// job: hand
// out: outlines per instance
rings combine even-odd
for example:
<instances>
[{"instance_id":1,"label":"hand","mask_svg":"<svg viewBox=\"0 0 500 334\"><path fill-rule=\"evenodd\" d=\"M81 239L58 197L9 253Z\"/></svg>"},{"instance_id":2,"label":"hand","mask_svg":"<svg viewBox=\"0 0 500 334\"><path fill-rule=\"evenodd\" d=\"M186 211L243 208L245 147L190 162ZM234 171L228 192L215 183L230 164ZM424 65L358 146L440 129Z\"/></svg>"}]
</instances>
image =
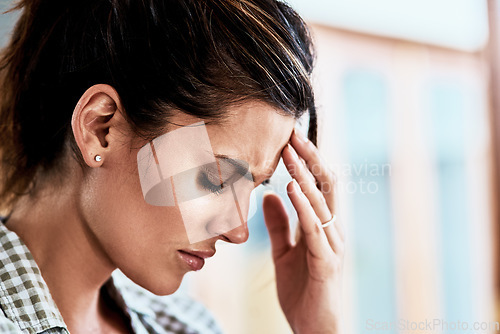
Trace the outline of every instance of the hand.
<instances>
[{"instance_id":1,"label":"hand","mask_svg":"<svg viewBox=\"0 0 500 334\"><path fill-rule=\"evenodd\" d=\"M335 213L334 174L324 165L314 144L294 131L289 145L283 150L282 157L287 168L294 180L287 185L288 196L297 212L299 222L296 241L292 242L291 237L289 219L281 199L275 194L265 194L263 205L264 215L271 241L273 258L275 266L278 295L281 307L294 333L332 333L342 334L341 299L342 272L344 252L344 228L338 220L326 228L322 228L322 223L329 221Z\"/></svg>"}]
</instances>

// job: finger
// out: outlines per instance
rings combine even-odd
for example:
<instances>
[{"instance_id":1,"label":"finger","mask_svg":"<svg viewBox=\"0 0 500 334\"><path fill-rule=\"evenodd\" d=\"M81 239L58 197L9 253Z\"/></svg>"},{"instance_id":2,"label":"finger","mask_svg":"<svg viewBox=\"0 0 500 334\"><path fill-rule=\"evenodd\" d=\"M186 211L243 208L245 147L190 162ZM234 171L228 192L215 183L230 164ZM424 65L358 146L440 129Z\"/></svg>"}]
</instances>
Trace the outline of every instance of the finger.
<instances>
[{"instance_id":1,"label":"finger","mask_svg":"<svg viewBox=\"0 0 500 334\"><path fill-rule=\"evenodd\" d=\"M299 156L299 160L300 160L302 164L305 168L304 168L308 178L315 184L317 183L316 179L308 168L306 163L304 159L303 158Z\"/></svg>"},{"instance_id":2,"label":"finger","mask_svg":"<svg viewBox=\"0 0 500 334\"><path fill-rule=\"evenodd\" d=\"M305 160L309 171L313 174L317 181L318 185L317 185L325 197L327 204L332 214L337 214L336 204L336 195L337 191L336 178L333 172L329 170L321 157L317 148L303 135L297 130L295 128L291 138L291 142L293 147L301 158ZM345 230L342 224L336 223L335 227L343 241L345 237ZM333 239L331 236L331 230L333 229L327 227L326 230L327 235L331 243L333 243Z\"/></svg>"},{"instance_id":3,"label":"finger","mask_svg":"<svg viewBox=\"0 0 500 334\"><path fill-rule=\"evenodd\" d=\"M332 214L327 204L323 193L318 189L314 178L311 179L309 170L301 161L294 149L293 149L289 143L284 149L282 155L284 163L292 177L297 180L303 192L306 196L311 204L316 214L319 218L321 222L326 222L332 218Z\"/></svg>"},{"instance_id":4,"label":"finger","mask_svg":"<svg viewBox=\"0 0 500 334\"><path fill-rule=\"evenodd\" d=\"M300 225L302 228L304 237L309 251L314 258L324 259L332 250L320 222L307 198L302 192L298 183L293 179L287 186L288 195L298 215Z\"/></svg>"},{"instance_id":5,"label":"finger","mask_svg":"<svg viewBox=\"0 0 500 334\"><path fill-rule=\"evenodd\" d=\"M297 154L291 146L287 145L283 152L283 160L290 173L298 182L301 188L313 207L316 214L322 223L325 223L334 217L327 204L324 195L317 187L316 183L307 175L312 175L307 167L303 164ZM340 236L334 234L338 233L333 223L332 225L325 228L325 232L327 236L330 246L337 252L341 250L342 248L338 241Z\"/></svg>"},{"instance_id":6,"label":"finger","mask_svg":"<svg viewBox=\"0 0 500 334\"><path fill-rule=\"evenodd\" d=\"M273 259L278 259L292 247L289 219L284 206L280 197L273 193L265 193L263 201L263 212L266 225L270 237L273 257Z\"/></svg>"},{"instance_id":7,"label":"finger","mask_svg":"<svg viewBox=\"0 0 500 334\"><path fill-rule=\"evenodd\" d=\"M326 165L320 155L318 150L315 145L304 136L297 130L294 130L291 139L291 144L300 157L304 159L308 168L317 181L319 189L322 191L326 199L331 212L335 212L334 187L336 182L334 174Z\"/></svg>"},{"instance_id":8,"label":"finger","mask_svg":"<svg viewBox=\"0 0 500 334\"><path fill-rule=\"evenodd\" d=\"M339 255L343 255L344 251L344 245L345 245L343 237L342 238L340 234L336 225L341 223L335 220L332 224L324 228L325 233L327 236L330 245L335 253Z\"/></svg>"}]
</instances>

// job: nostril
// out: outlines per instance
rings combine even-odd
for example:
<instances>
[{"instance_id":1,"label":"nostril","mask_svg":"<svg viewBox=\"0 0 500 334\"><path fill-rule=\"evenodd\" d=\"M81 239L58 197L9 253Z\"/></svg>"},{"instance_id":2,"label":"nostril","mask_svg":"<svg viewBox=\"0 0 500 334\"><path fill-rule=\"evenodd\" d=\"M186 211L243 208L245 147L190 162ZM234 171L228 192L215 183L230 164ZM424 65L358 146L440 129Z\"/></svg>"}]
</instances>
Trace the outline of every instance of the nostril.
<instances>
[{"instance_id":1,"label":"nostril","mask_svg":"<svg viewBox=\"0 0 500 334\"><path fill-rule=\"evenodd\" d=\"M239 244L243 243L247 241L249 237L249 231L246 223L242 225L225 233L224 232L224 236L228 239L228 242Z\"/></svg>"}]
</instances>

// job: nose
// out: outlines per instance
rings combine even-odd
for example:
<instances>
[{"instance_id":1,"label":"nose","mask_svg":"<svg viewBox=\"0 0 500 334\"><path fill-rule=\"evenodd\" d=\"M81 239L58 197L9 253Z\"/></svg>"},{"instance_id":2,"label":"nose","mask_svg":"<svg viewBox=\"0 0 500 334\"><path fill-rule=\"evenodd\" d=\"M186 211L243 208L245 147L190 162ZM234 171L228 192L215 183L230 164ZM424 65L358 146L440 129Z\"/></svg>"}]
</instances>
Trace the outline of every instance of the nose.
<instances>
[{"instance_id":1,"label":"nose","mask_svg":"<svg viewBox=\"0 0 500 334\"><path fill-rule=\"evenodd\" d=\"M240 244L243 243L247 241L249 236L249 232L247 222L243 222L245 223L241 224L237 227L231 230L221 234L219 237L222 240L232 243L236 244Z\"/></svg>"},{"instance_id":2,"label":"nose","mask_svg":"<svg viewBox=\"0 0 500 334\"><path fill-rule=\"evenodd\" d=\"M234 204L230 205L226 202L220 209L218 218L212 228L219 236L218 239L235 244L240 244L246 242L249 236L248 223L248 216L250 200L251 189L244 188L240 189L235 189L239 192L237 197L233 188Z\"/></svg>"}]
</instances>

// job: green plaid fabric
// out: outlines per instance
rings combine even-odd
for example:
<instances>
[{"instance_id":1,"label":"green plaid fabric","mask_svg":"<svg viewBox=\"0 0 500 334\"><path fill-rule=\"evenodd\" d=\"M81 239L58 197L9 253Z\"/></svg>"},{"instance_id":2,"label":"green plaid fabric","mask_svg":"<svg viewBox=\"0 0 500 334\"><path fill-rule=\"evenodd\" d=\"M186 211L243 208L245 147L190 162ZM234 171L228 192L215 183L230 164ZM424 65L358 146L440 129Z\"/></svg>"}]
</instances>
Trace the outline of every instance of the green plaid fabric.
<instances>
[{"instance_id":1,"label":"green plaid fabric","mask_svg":"<svg viewBox=\"0 0 500 334\"><path fill-rule=\"evenodd\" d=\"M4 218L0 216L0 308L3 312L0 316L0 333L20 333L69 334L67 327L53 299L37 265L27 247L15 232L8 230L3 223ZM148 333L167 334L220 334L221 330L210 313L204 306L180 292L167 296L157 296L130 281L121 271L115 270L103 288L129 318L131 326L135 333L142 334Z\"/></svg>"}]
</instances>

